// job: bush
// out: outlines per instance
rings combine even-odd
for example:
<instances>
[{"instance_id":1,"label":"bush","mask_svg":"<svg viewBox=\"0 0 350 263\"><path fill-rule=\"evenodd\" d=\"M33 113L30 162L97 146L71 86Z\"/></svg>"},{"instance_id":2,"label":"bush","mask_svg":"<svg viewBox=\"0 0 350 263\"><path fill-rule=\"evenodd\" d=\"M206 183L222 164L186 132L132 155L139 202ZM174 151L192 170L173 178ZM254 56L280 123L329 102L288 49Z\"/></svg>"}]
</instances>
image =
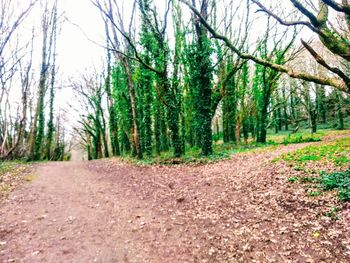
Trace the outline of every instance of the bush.
<instances>
[{"instance_id":1,"label":"bush","mask_svg":"<svg viewBox=\"0 0 350 263\"><path fill-rule=\"evenodd\" d=\"M316 142L321 141L320 137L311 135L295 134L290 134L282 140L284 145L295 143L313 142Z\"/></svg>"},{"instance_id":2,"label":"bush","mask_svg":"<svg viewBox=\"0 0 350 263\"><path fill-rule=\"evenodd\" d=\"M338 196L341 201L350 201L350 170L349 170L342 172L338 172L327 174L322 175L319 180L319 182L321 186L324 190L332 190L337 189L338 191Z\"/></svg>"}]
</instances>

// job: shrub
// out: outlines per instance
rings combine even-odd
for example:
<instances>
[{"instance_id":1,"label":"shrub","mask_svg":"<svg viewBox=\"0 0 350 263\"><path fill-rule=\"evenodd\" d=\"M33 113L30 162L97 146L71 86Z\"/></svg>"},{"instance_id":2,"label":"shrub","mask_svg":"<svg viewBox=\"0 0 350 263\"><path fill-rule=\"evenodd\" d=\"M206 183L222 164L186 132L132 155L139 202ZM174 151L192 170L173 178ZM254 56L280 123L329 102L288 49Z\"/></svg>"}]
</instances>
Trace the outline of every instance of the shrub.
<instances>
[{"instance_id":1,"label":"shrub","mask_svg":"<svg viewBox=\"0 0 350 263\"><path fill-rule=\"evenodd\" d=\"M321 141L321 138L317 136L312 135L294 134L289 134L288 136L283 139L283 144L287 145L288 144L297 143L312 142L316 142Z\"/></svg>"},{"instance_id":2,"label":"shrub","mask_svg":"<svg viewBox=\"0 0 350 263\"><path fill-rule=\"evenodd\" d=\"M338 196L341 201L350 201L350 170L349 170L342 172L338 172L327 174L321 175L319 182L321 186L324 190L332 190L337 189L338 191Z\"/></svg>"}]
</instances>

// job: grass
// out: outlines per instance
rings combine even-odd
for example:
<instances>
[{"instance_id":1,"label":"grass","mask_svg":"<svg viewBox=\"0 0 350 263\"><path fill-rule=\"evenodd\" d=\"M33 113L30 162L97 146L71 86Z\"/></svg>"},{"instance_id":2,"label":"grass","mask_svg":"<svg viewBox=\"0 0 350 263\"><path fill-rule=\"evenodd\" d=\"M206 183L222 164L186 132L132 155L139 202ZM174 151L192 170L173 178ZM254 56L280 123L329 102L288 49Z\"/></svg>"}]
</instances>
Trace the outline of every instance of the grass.
<instances>
[{"instance_id":1,"label":"grass","mask_svg":"<svg viewBox=\"0 0 350 263\"><path fill-rule=\"evenodd\" d=\"M340 201L344 201L349 202L350 200L350 169L343 172L337 172L326 174L322 174L319 179L319 183L320 187L321 188L326 191L333 190L337 190L338 192L338 197Z\"/></svg>"},{"instance_id":2,"label":"grass","mask_svg":"<svg viewBox=\"0 0 350 263\"><path fill-rule=\"evenodd\" d=\"M337 195L339 201L348 202L350 201L350 138L340 138L340 139L315 145L312 144L301 149L287 153L278 158L274 159L274 162L283 160L291 167L293 167L293 171L299 172L297 176L294 175L287 179L289 183L306 184L308 185L307 196L312 197L316 197L321 195L327 191L334 191ZM341 134L349 134L349 131L322 131L323 134L319 134L316 138L320 139L325 136L333 136ZM313 141L316 137L311 137L297 136L293 138L289 136L284 141L297 143L302 140L308 140ZM337 218L336 211L328 211L326 216L333 218ZM327 173L320 169L324 169L328 171Z\"/></svg>"},{"instance_id":3,"label":"grass","mask_svg":"<svg viewBox=\"0 0 350 263\"><path fill-rule=\"evenodd\" d=\"M1 177L5 175L8 172L12 171L16 166L20 164L20 162L0 162L0 179L1 181Z\"/></svg>"},{"instance_id":4,"label":"grass","mask_svg":"<svg viewBox=\"0 0 350 263\"><path fill-rule=\"evenodd\" d=\"M311 162L330 163L336 166L345 166L350 165L350 138L344 138L331 142L325 143L321 145L311 145L301 149L282 155L281 159L287 162L291 166L295 166L299 168L297 169L302 169L306 164Z\"/></svg>"},{"instance_id":5,"label":"grass","mask_svg":"<svg viewBox=\"0 0 350 263\"><path fill-rule=\"evenodd\" d=\"M300 133L298 134L291 134L284 138L283 140L283 144L285 145L298 143L311 142L316 142L321 141L321 135L319 134L309 134L305 135L305 134Z\"/></svg>"},{"instance_id":6,"label":"grass","mask_svg":"<svg viewBox=\"0 0 350 263\"><path fill-rule=\"evenodd\" d=\"M314 197L322 195L323 192L328 191L337 191L338 199L343 202L350 202L350 169L342 172L323 173L318 177L307 177L309 176L301 177L293 176L288 179L288 182L293 183L299 182L305 184L310 184L317 189L306 192L309 197Z\"/></svg>"},{"instance_id":7,"label":"grass","mask_svg":"<svg viewBox=\"0 0 350 263\"><path fill-rule=\"evenodd\" d=\"M146 156L141 160L137 160L131 157L127 156L121 157L122 161L130 162L134 164L143 165L147 165L160 164L164 165L185 164L204 164L211 163L231 158L235 154L239 153L261 151L275 149L279 145L273 142L269 142L265 144L251 142L247 144L242 143L236 144L232 143L218 144L213 144L213 154L209 156L205 156L201 155L201 150L197 148L188 149L184 155L178 158L174 158L171 151L161 153L161 155L156 157L150 156L152 157Z\"/></svg>"},{"instance_id":8,"label":"grass","mask_svg":"<svg viewBox=\"0 0 350 263\"><path fill-rule=\"evenodd\" d=\"M287 144L296 143L308 142L319 141L326 135L330 134L331 130L320 130L317 132L313 134L311 134L309 129L303 129L296 133L292 133L289 131L280 131L278 134L270 132L267 136L267 140L273 141L277 143L287 145ZM339 132L335 130L336 134Z\"/></svg>"},{"instance_id":9,"label":"grass","mask_svg":"<svg viewBox=\"0 0 350 263\"><path fill-rule=\"evenodd\" d=\"M236 144L232 143L223 143L217 138L213 145L213 155L206 157L201 155L201 152L199 148L186 149L186 153L182 156L178 158L173 157L172 151L162 152L160 156L144 156L143 160L138 160L130 156L122 156L120 160L138 165L149 165L160 164L165 165L188 164L203 164L215 162L231 158L235 154L245 152L267 151L275 149L278 145L284 145L293 143L312 142L320 141L324 136L341 134L344 133L349 133L349 131L341 131L322 130L311 135L309 130L304 129L297 133L293 134L287 131L283 131L277 134L270 131L267 136L267 144L260 144L250 140L247 144L241 143ZM300 167L301 171L304 167Z\"/></svg>"},{"instance_id":10,"label":"grass","mask_svg":"<svg viewBox=\"0 0 350 263\"><path fill-rule=\"evenodd\" d=\"M295 183L295 182L311 184L317 188L317 190L308 192L307 195L311 197L319 196L325 191L336 191L340 201L349 202L350 200L350 138L343 138L335 141L324 143L320 145L310 145L301 149L282 155L281 159L287 162L288 166L295 167L294 171L301 171L305 174L310 173L319 176L293 176L288 179L288 182ZM319 170L325 167L329 170L342 170L342 172L330 172L326 173ZM317 169L309 169L309 167L317 167Z\"/></svg>"},{"instance_id":11,"label":"grass","mask_svg":"<svg viewBox=\"0 0 350 263\"><path fill-rule=\"evenodd\" d=\"M322 192L320 191L315 190L317 191L310 191L306 194L310 197L314 197L322 195Z\"/></svg>"},{"instance_id":12,"label":"grass","mask_svg":"<svg viewBox=\"0 0 350 263\"><path fill-rule=\"evenodd\" d=\"M0 165L0 197L5 194L5 195L13 189L14 185L14 183L20 181L18 180L23 180L19 177L22 176L25 169L25 165L26 163L18 161L9 161L5 162L1 162Z\"/></svg>"}]
</instances>

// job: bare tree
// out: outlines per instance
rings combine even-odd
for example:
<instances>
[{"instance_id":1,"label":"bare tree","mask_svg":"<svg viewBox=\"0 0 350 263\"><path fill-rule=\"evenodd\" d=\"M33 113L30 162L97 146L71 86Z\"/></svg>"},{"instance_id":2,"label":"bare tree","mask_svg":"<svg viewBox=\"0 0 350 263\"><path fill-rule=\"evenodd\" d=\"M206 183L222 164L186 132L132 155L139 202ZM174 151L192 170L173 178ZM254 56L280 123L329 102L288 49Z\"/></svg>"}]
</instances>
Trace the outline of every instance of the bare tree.
<instances>
[{"instance_id":1,"label":"bare tree","mask_svg":"<svg viewBox=\"0 0 350 263\"><path fill-rule=\"evenodd\" d=\"M3 0L0 4L0 56L1 58L6 48L9 44L11 39L15 32L28 15L38 0L31 0L27 7L17 15L15 14L16 8L15 4L17 4L12 0ZM3 61L0 61L0 74L4 66Z\"/></svg>"},{"instance_id":2,"label":"bare tree","mask_svg":"<svg viewBox=\"0 0 350 263\"><path fill-rule=\"evenodd\" d=\"M109 156L107 139L106 134L106 126L103 106L102 104L104 96L103 88L101 84L101 80L98 73L96 72L83 74L79 79L72 82L72 86L78 100L78 105L80 107L76 110L80 118L78 122L80 127L75 127L75 130L80 138L84 146L88 151L88 159L96 159Z\"/></svg>"},{"instance_id":3,"label":"bare tree","mask_svg":"<svg viewBox=\"0 0 350 263\"><path fill-rule=\"evenodd\" d=\"M54 55L54 43L56 34L57 22L57 0L55 0L52 6L50 8L48 1L44 3L41 22L42 30L42 47L41 64L39 84L38 92L37 96L37 100L33 123L31 131L30 144L29 146L30 150L30 157L32 160L36 160L40 159L42 153L41 152L43 144L45 125L44 101L46 92L48 87L49 71Z\"/></svg>"},{"instance_id":4,"label":"bare tree","mask_svg":"<svg viewBox=\"0 0 350 263\"><path fill-rule=\"evenodd\" d=\"M287 21L280 17L279 13L274 13L263 5L260 0L251 0L264 12L269 16L273 17L281 24L288 27L305 26L318 35L324 46L336 57L349 61L350 59L350 47L348 34L340 34L331 25L329 13L329 8L339 13L349 27L350 12L349 1L345 0L340 4L332 0L321 0L315 15L313 10L305 3L295 0L289 0L297 11L301 13L308 20ZM220 39L233 51L242 58L248 59L260 64L271 68L280 72L288 74L290 77L313 82L319 84L332 86L342 91L350 93L350 81L346 74L338 67L333 66L329 64L306 42L302 40L302 43L305 47L312 55L318 63L327 69L330 74L324 75L317 75L285 65L280 65L248 53L241 52L233 42L227 36L223 35L215 28L202 16L200 11L195 8L191 3L185 0L178 0L190 8L194 14L198 17L214 38Z\"/></svg>"}]
</instances>

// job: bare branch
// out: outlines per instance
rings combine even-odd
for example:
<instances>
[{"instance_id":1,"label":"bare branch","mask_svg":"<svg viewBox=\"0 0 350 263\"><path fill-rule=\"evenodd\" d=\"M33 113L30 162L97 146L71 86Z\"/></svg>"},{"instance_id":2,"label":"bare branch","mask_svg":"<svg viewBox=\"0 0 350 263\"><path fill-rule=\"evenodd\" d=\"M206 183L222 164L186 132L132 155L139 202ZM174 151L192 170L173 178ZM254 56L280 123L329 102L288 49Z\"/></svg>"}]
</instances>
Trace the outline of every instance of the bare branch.
<instances>
[{"instance_id":1,"label":"bare branch","mask_svg":"<svg viewBox=\"0 0 350 263\"><path fill-rule=\"evenodd\" d=\"M315 32L319 32L318 31L310 22L304 21L286 21L281 18L270 10L268 9L257 0L250 0L257 5L258 5L262 12L264 12L275 19L281 24L285 26L306 26Z\"/></svg>"},{"instance_id":2,"label":"bare branch","mask_svg":"<svg viewBox=\"0 0 350 263\"><path fill-rule=\"evenodd\" d=\"M325 85L332 86L338 89L349 93L350 90L346 83L342 80L337 78L313 75L303 71L298 71L284 65L280 65L263 59L259 58L247 53L243 53L236 47L232 43L228 38L220 34L211 27L208 22L204 19L199 11L192 5L188 1L184 0L178 0L188 6L195 15L199 18L201 22L207 29L211 33L213 37L223 41L229 48L239 56L244 59L248 59L253 61L264 66L271 68L280 72L288 74L292 78L300 79L313 82L319 84Z\"/></svg>"},{"instance_id":3,"label":"bare branch","mask_svg":"<svg viewBox=\"0 0 350 263\"><path fill-rule=\"evenodd\" d=\"M343 72L338 68L337 67L333 67L327 64L327 63L312 47L307 43L303 40L301 40L302 44L315 59L317 62L318 63L330 71L336 74L343 79L345 83L350 83L350 78Z\"/></svg>"}]
</instances>

